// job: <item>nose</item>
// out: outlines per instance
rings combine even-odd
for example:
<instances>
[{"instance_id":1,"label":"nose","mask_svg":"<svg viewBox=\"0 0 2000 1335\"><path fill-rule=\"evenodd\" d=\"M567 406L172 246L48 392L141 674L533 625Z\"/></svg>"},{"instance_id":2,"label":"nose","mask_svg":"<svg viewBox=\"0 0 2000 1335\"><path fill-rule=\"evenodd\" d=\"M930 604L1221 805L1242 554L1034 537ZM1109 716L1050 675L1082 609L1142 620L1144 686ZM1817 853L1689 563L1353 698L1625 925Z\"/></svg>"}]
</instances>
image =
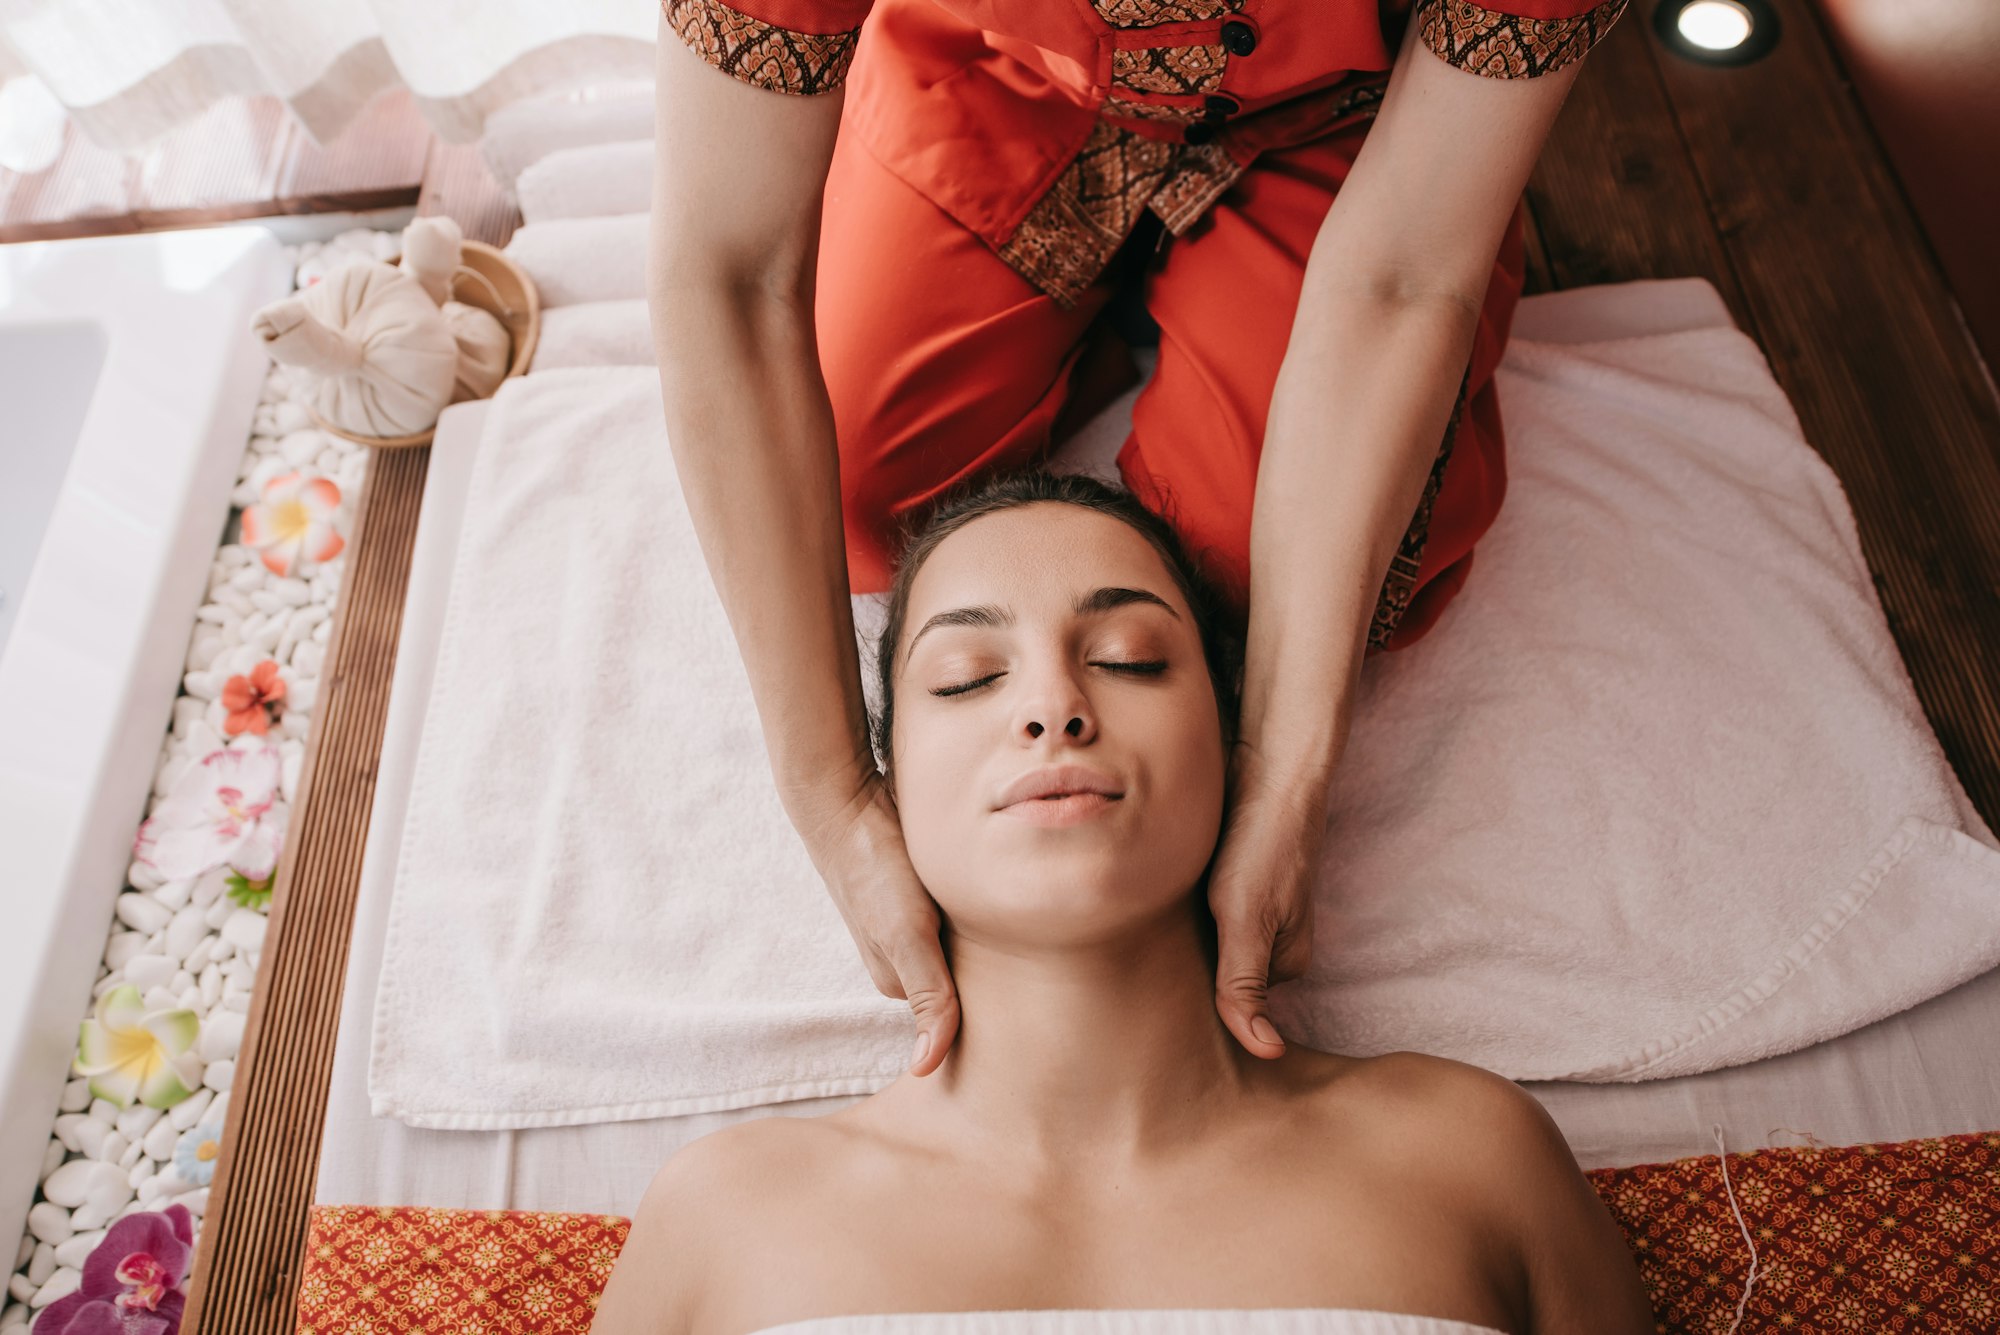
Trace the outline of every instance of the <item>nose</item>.
<instances>
[{"instance_id":1,"label":"nose","mask_svg":"<svg viewBox=\"0 0 2000 1335\"><path fill-rule=\"evenodd\" d=\"M1088 741L1095 733L1094 712L1086 695L1071 672L1058 668L1040 674L1032 688L1024 694L1015 724L1017 736L1030 741L1039 739L1052 728L1058 728L1073 741Z\"/></svg>"}]
</instances>

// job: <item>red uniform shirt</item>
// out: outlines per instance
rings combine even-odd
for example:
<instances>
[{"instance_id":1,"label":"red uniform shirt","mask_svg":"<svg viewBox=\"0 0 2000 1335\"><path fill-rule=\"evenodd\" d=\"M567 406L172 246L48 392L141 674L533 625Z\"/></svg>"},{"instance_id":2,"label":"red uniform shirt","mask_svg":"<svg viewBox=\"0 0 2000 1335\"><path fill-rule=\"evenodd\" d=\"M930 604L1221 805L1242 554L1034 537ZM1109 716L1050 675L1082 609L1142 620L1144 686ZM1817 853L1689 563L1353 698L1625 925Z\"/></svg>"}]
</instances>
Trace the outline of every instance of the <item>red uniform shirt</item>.
<instances>
[{"instance_id":1,"label":"red uniform shirt","mask_svg":"<svg viewBox=\"0 0 2000 1335\"><path fill-rule=\"evenodd\" d=\"M879 41L898 58L861 61L843 113L875 157L983 241L1042 292L1067 305L1098 276L1143 210L1151 209L1176 236L1184 232L1261 152L1311 141L1335 128L1375 114L1404 22L1416 21L1422 46L1453 65L1492 78L1534 77L1581 58L1608 31L1629 0L1504 0L1499 9L1459 0L1388 0L1379 7L1354 0L742 0L662 0L671 27L704 59L747 83L806 96L842 87L860 41Z\"/></svg>"}]
</instances>

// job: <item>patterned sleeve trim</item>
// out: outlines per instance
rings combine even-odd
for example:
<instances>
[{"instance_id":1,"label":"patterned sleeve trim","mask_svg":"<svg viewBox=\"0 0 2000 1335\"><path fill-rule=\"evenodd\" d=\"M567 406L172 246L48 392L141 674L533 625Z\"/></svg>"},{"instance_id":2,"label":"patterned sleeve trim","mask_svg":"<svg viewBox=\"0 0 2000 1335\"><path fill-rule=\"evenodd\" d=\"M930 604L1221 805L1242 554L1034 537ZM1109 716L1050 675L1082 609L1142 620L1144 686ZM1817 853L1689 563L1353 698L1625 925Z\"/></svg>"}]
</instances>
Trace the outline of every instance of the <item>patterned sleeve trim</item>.
<instances>
[{"instance_id":1,"label":"patterned sleeve trim","mask_svg":"<svg viewBox=\"0 0 2000 1335\"><path fill-rule=\"evenodd\" d=\"M1469 0L1420 0L1420 38L1432 52L1456 67L1491 78L1536 77L1574 62L1602 39L1629 4L1629 0L1606 0L1584 14L1562 19L1539 19L1487 9Z\"/></svg>"},{"instance_id":2,"label":"patterned sleeve trim","mask_svg":"<svg viewBox=\"0 0 2000 1335\"><path fill-rule=\"evenodd\" d=\"M796 95L814 95L834 91L843 83L857 43L859 29L827 34L808 33L781 27L750 16L718 0L661 0L662 10L670 26L694 52L716 68L740 80L769 90Z\"/></svg>"}]
</instances>

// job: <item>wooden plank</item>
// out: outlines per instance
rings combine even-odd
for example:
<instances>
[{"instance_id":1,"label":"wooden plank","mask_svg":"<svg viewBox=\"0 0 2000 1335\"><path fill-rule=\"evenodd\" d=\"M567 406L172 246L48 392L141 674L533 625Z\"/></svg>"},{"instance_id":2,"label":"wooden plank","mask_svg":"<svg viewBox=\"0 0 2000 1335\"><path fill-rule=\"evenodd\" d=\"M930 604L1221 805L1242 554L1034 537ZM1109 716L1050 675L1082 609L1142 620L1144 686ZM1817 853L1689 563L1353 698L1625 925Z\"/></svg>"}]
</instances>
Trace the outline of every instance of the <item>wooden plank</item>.
<instances>
[{"instance_id":1,"label":"wooden plank","mask_svg":"<svg viewBox=\"0 0 2000 1335\"><path fill-rule=\"evenodd\" d=\"M429 450L376 451L370 458L292 819L275 882L266 946L260 959L208 1211L198 1238L182 1331L259 1335L292 1330L302 1249L315 1182L356 896Z\"/></svg>"},{"instance_id":2,"label":"wooden plank","mask_svg":"<svg viewBox=\"0 0 2000 1335\"><path fill-rule=\"evenodd\" d=\"M1549 261L1552 288L1690 276L1706 278L1721 293L1738 323L1755 337L1755 330L1709 213L1648 47L1654 41L1635 5L1589 53L1532 175L1527 196Z\"/></svg>"},{"instance_id":3,"label":"wooden plank","mask_svg":"<svg viewBox=\"0 0 2000 1335\"><path fill-rule=\"evenodd\" d=\"M2000 826L2000 616L2000 406L1923 235L1805 0L1775 0L1783 37L1767 58L1736 69L1699 65L1652 43L1657 68L1740 287L1740 297L1774 373L1801 419L1805 435L1838 474L1855 512L1865 555L1914 684L1947 755L1988 825Z\"/></svg>"},{"instance_id":4,"label":"wooden plank","mask_svg":"<svg viewBox=\"0 0 2000 1335\"><path fill-rule=\"evenodd\" d=\"M129 157L92 145L71 126L59 159L43 172L23 175L0 169L0 243L156 230L286 214L405 207L417 201L433 136L404 90L374 98L344 134L325 147L313 143L276 98L265 96L225 99L140 153Z\"/></svg>"}]
</instances>

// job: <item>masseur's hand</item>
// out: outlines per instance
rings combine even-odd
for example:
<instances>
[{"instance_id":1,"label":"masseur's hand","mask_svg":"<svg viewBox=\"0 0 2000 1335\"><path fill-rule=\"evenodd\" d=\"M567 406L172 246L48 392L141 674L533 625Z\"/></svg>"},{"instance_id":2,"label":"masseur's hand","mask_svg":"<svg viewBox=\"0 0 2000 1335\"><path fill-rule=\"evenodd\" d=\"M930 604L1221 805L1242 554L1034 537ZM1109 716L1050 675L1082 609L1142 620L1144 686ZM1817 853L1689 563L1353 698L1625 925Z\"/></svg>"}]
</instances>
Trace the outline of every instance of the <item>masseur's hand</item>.
<instances>
[{"instance_id":1,"label":"masseur's hand","mask_svg":"<svg viewBox=\"0 0 2000 1335\"><path fill-rule=\"evenodd\" d=\"M871 773L853 802L830 822L811 852L817 867L860 950L875 985L886 996L909 1001L919 1029L910 1071L922 1077L936 1069L956 1037L961 1011L941 943L939 910L913 869L904 841L899 816L880 773Z\"/></svg>"},{"instance_id":2,"label":"masseur's hand","mask_svg":"<svg viewBox=\"0 0 2000 1335\"><path fill-rule=\"evenodd\" d=\"M1224 834L1210 875L1208 899L1219 929L1216 1010L1248 1052L1271 1059L1284 1054L1284 1044L1266 1010L1269 985L1301 976L1308 966L1312 942L1312 891L1325 831L1327 790L1324 781L1285 773L1264 760L1251 742L1239 740L1232 753Z\"/></svg>"}]
</instances>

